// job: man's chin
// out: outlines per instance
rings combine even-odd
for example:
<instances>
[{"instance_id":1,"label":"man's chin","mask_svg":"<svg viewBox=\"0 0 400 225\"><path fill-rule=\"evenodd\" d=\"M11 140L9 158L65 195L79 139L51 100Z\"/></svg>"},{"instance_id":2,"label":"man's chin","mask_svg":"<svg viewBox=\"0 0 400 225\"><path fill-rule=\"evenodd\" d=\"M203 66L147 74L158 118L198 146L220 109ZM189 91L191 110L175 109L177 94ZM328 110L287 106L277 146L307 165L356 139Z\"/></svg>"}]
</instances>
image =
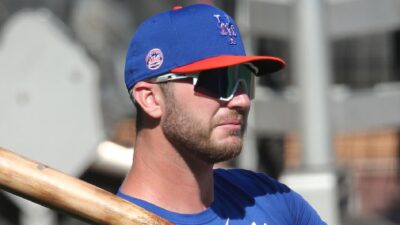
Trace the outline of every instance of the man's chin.
<instances>
[{"instance_id":1,"label":"man's chin","mask_svg":"<svg viewBox=\"0 0 400 225\"><path fill-rule=\"evenodd\" d=\"M221 146L222 149L228 149L232 148L233 149L237 148L241 148L243 143L243 138L239 136L230 135L230 136L225 137L221 138L217 141L217 145Z\"/></svg>"},{"instance_id":2,"label":"man's chin","mask_svg":"<svg viewBox=\"0 0 400 225\"><path fill-rule=\"evenodd\" d=\"M233 159L239 155L242 149L242 138L240 137L234 136L230 136L224 138L217 141L213 147L207 150L207 152L201 152L202 156L201 157L205 160L210 163L217 163Z\"/></svg>"},{"instance_id":3,"label":"man's chin","mask_svg":"<svg viewBox=\"0 0 400 225\"><path fill-rule=\"evenodd\" d=\"M202 155L201 158L203 158L204 161L210 164L214 164L222 162L228 161L235 158L240 154L241 150L237 150L239 151L229 152L225 152L222 154L212 154Z\"/></svg>"},{"instance_id":4,"label":"man's chin","mask_svg":"<svg viewBox=\"0 0 400 225\"><path fill-rule=\"evenodd\" d=\"M226 127L218 127L218 128L214 130L214 136L217 141L226 140L234 140L232 141L238 140L242 141L243 136L243 132L242 129L230 129Z\"/></svg>"}]
</instances>

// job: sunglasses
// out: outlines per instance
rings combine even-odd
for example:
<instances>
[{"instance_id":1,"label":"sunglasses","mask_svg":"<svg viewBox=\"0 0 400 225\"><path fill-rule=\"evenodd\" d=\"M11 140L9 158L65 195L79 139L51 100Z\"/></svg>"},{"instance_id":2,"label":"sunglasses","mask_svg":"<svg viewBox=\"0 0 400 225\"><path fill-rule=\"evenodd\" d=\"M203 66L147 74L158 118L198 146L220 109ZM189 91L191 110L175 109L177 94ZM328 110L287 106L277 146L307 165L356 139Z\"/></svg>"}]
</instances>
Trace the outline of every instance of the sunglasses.
<instances>
[{"instance_id":1,"label":"sunglasses","mask_svg":"<svg viewBox=\"0 0 400 225\"><path fill-rule=\"evenodd\" d=\"M234 96L238 89L243 90L248 95L250 99L254 99L254 94L255 80L254 75L257 74L257 68L251 64L241 64L241 65L205 70L200 72L187 74L178 74L170 73L161 75L150 80L154 83L159 83L182 79L192 78L195 91L223 101L230 101Z\"/></svg>"}]
</instances>

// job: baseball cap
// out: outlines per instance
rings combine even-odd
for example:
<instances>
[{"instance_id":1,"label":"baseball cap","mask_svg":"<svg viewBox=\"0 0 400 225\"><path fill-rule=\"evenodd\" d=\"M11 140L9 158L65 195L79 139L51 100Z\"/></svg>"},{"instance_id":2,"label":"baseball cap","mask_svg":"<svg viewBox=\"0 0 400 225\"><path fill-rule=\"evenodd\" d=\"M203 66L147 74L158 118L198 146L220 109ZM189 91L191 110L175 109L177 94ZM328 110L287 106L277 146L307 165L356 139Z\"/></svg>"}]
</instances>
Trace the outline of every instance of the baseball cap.
<instances>
[{"instance_id":1,"label":"baseball cap","mask_svg":"<svg viewBox=\"0 0 400 225\"><path fill-rule=\"evenodd\" d=\"M250 62L258 68L258 75L264 75L275 72L284 68L285 63L281 58L270 56L247 56L244 47L239 30L233 19L227 13L220 9L210 5L204 4L196 4L184 7L175 7L172 9L158 14L144 21L138 28L129 45L126 57L125 72L125 81L127 89L130 90L137 82L171 72L180 74L197 72L205 70L231 66Z\"/></svg>"}]
</instances>

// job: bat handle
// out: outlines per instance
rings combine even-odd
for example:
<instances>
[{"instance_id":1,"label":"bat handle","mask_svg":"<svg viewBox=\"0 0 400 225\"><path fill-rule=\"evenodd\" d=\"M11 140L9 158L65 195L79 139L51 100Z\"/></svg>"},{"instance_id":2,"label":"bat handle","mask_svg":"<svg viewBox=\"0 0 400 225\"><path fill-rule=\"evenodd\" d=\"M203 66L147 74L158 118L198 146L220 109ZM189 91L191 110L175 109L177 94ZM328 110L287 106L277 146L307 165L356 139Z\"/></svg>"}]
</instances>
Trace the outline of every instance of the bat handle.
<instances>
[{"instance_id":1,"label":"bat handle","mask_svg":"<svg viewBox=\"0 0 400 225\"><path fill-rule=\"evenodd\" d=\"M23 157L0 147L0 188L45 206L54 209L62 211L81 219L99 224L116 225L126 224L163 225L168 225L172 224L144 209L118 197L111 193L71 176L65 174L42 164Z\"/></svg>"}]
</instances>

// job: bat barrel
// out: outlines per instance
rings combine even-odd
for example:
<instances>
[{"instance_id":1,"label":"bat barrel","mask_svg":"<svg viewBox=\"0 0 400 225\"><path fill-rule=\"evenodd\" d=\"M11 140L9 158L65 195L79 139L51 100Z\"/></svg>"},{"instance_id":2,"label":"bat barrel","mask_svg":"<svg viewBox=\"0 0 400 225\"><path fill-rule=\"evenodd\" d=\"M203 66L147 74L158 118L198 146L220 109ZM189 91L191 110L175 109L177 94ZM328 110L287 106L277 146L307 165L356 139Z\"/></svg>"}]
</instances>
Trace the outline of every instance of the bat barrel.
<instances>
[{"instance_id":1,"label":"bat barrel","mask_svg":"<svg viewBox=\"0 0 400 225\"><path fill-rule=\"evenodd\" d=\"M119 225L125 224L164 225L172 224L153 214L102 189L71 176L65 174L40 163L28 159L0 147L0 187L8 191L53 209L60 210L79 218L99 224Z\"/></svg>"}]
</instances>

